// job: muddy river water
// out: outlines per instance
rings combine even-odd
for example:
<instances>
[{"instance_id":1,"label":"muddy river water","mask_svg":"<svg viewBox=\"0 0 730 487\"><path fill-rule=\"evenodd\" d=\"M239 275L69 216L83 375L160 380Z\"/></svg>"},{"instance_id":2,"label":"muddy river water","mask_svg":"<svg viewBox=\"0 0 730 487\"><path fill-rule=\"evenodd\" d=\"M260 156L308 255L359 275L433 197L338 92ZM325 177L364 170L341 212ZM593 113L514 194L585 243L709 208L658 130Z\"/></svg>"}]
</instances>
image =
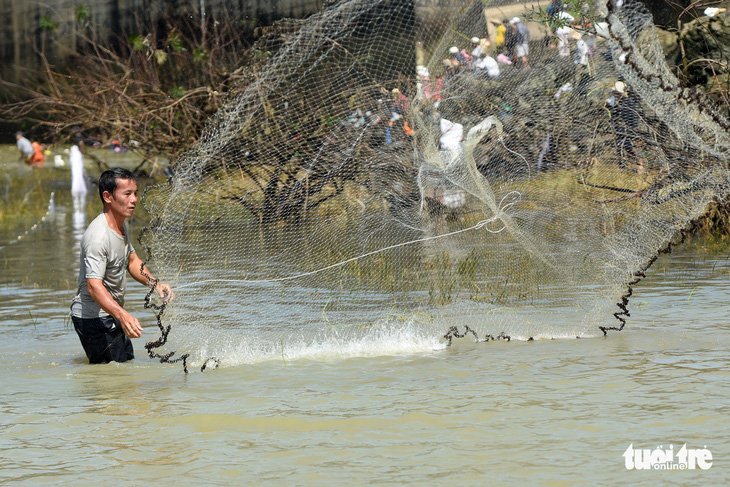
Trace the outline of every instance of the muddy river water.
<instances>
[{"instance_id":1,"label":"muddy river water","mask_svg":"<svg viewBox=\"0 0 730 487\"><path fill-rule=\"evenodd\" d=\"M369 347L366 353L319 350L287 360L265 359L184 375L178 366L161 364L144 356L143 343L157 336L152 314L142 309L143 287L131 284L126 303L147 327L143 338L135 341L138 359L126 364L88 365L68 317L69 300L74 295L80 234L99 209L95 195L75 210L69 194L70 185L59 176L50 213L32 230L32 218L1 227L0 238L0 485L140 485L152 482L173 482L179 485L537 485L727 485L730 480L730 314L730 254L687 246L657 261L649 277L636 287L627 329L604 338L478 343L464 339L447 348ZM635 460L646 452L655 456L650 469ZM3 171L23 171L13 163L5 163Z\"/></svg>"}]
</instances>

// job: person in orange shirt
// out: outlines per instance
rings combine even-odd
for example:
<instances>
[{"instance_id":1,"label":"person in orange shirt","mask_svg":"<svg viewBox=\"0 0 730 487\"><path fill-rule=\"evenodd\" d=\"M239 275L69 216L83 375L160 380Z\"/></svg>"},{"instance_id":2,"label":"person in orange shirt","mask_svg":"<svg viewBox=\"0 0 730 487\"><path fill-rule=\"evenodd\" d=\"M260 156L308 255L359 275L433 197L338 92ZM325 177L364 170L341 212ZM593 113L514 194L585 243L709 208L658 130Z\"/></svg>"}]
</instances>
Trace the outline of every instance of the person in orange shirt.
<instances>
[{"instance_id":1,"label":"person in orange shirt","mask_svg":"<svg viewBox=\"0 0 730 487\"><path fill-rule=\"evenodd\" d=\"M414 131L410 126L407 121L404 121L403 126L406 135L411 136L414 134Z\"/></svg>"},{"instance_id":2,"label":"person in orange shirt","mask_svg":"<svg viewBox=\"0 0 730 487\"><path fill-rule=\"evenodd\" d=\"M45 157L43 153L43 150L41 146L36 140L32 142L33 153L29 159L29 164L33 167L39 169L43 167L45 161Z\"/></svg>"}]
</instances>

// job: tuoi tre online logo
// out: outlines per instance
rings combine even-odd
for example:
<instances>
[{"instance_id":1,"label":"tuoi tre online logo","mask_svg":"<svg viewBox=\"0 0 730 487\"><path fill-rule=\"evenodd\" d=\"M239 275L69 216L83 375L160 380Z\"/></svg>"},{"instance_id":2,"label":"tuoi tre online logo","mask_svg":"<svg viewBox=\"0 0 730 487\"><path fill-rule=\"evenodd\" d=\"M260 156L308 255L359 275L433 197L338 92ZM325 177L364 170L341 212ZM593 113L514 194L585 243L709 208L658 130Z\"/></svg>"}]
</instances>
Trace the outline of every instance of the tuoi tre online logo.
<instances>
[{"instance_id":1,"label":"tuoi tre online logo","mask_svg":"<svg viewBox=\"0 0 730 487\"><path fill-rule=\"evenodd\" d=\"M664 449L662 444L653 450L647 448L641 449L635 449L632 442L623 454L626 469L647 470L693 470L699 467L699 469L706 470L712 467L712 453L706 448L688 449L685 444L675 453L673 445L669 445L669 449Z\"/></svg>"}]
</instances>

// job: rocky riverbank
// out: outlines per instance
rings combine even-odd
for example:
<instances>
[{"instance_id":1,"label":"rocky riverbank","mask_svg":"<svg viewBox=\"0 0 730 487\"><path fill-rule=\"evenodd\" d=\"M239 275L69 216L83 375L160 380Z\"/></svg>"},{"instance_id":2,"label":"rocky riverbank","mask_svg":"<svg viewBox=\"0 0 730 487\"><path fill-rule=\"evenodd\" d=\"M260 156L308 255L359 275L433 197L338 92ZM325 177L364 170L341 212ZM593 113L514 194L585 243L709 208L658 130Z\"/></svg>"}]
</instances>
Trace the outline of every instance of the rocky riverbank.
<instances>
[{"instance_id":1,"label":"rocky riverbank","mask_svg":"<svg viewBox=\"0 0 730 487\"><path fill-rule=\"evenodd\" d=\"M730 52L730 9L710 17L703 16L689 22L681 24L676 31L657 29L660 41L663 47L668 64L680 78L685 80L688 84L700 87L716 101L721 111L727 116L729 112L730 72L729 66Z\"/></svg>"}]
</instances>

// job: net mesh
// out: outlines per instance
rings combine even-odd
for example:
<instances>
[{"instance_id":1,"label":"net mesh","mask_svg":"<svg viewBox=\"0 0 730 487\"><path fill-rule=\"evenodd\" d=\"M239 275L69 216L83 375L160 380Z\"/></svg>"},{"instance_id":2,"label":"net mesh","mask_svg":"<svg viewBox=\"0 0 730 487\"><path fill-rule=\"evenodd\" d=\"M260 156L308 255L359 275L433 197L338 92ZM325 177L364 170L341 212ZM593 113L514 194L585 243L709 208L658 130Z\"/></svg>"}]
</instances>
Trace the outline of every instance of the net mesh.
<instances>
[{"instance_id":1,"label":"net mesh","mask_svg":"<svg viewBox=\"0 0 730 487\"><path fill-rule=\"evenodd\" d=\"M153 220L142 239L156 274L173 285L177 298L164 313L173 330L164 346L187 351L198 364L215 355L223 365L273 359L398 353L443 347L461 335L526 339L600 336L608 328L623 328L630 288L651 261L716 199L728 194L728 124L702 96L681 86L667 67L649 15L637 1L591 7L570 14L553 11L550 24L524 8L521 23L531 32L525 53L526 34L509 34L503 46L479 1L449 2L447 6L392 0L341 0L304 21L282 21L255 47L265 62L252 80L213 117L199 142L174 164L174 177L147 192L145 200ZM501 63L499 54L511 54L512 64Z\"/></svg>"}]
</instances>

